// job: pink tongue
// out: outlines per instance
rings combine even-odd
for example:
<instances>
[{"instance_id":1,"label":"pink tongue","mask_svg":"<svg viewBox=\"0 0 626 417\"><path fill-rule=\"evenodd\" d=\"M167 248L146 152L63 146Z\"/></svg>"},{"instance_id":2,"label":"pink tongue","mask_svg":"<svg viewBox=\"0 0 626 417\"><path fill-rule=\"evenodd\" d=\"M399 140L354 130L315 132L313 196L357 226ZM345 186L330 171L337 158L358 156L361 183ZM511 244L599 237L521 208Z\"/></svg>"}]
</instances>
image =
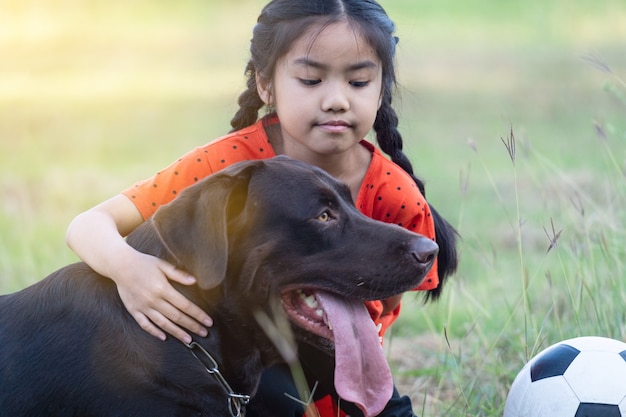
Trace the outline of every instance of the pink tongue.
<instances>
[{"instance_id":1,"label":"pink tongue","mask_svg":"<svg viewBox=\"0 0 626 417\"><path fill-rule=\"evenodd\" d=\"M375 416L381 412L391 397L393 389L392 377L379 338L377 330L366 308L362 302L344 299L332 294L324 292L316 292L316 297L325 312L333 330L335 346L335 388L340 397L345 400L356 404L366 416Z\"/></svg>"}]
</instances>

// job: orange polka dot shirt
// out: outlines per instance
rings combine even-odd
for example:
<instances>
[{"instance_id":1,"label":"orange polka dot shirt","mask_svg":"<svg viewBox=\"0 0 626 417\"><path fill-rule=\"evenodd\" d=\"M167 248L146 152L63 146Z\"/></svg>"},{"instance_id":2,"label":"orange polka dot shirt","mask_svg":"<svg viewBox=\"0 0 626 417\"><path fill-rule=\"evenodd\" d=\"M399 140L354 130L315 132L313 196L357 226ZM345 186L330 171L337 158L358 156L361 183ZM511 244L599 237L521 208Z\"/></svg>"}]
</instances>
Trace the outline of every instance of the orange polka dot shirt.
<instances>
[{"instance_id":1,"label":"orange polka dot shirt","mask_svg":"<svg viewBox=\"0 0 626 417\"><path fill-rule=\"evenodd\" d=\"M175 198L181 191L213 173L219 171L236 162L270 158L276 155L269 141L264 126L262 119L255 124L194 149L152 177L137 183L123 192L135 205L145 220L153 215L159 206L166 204ZM372 153L372 160L362 183L355 203L357 208L368 217L390 223L394 223L434 240L435 236L434 224L428 204L411 177L398 166L385 157L374 145L364 140L360 143ZM372 301L365 304L378 327L381 338L387 329L396 319L400 312L400 305L392 313L383 315L383 306L380 301ZM439 283L436 263L416 290L426 290L436 288ZM274 118L268 123L277 123L278 119Z\"/></svg>"}]
</instances>

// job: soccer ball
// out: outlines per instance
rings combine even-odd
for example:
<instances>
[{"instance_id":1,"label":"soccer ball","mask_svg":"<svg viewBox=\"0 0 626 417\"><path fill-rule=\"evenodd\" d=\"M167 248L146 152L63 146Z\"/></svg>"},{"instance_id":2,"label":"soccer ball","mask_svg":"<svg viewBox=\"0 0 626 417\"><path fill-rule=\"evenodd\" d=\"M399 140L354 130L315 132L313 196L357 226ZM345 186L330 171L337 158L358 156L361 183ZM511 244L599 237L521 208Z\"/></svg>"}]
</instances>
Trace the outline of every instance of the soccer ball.
<instances>
[{"instance_id":1,"label":"soccer ball","mask_svg":"<svg viewBox=\"0 0 626 417\"><path fill-rule=\"evenodd\" d=\"M626 417L626 343L602 337L581 337L563 341L546 348L527 363L514 380L505 404L504 417Z\"/></svg>"}]
</instances>

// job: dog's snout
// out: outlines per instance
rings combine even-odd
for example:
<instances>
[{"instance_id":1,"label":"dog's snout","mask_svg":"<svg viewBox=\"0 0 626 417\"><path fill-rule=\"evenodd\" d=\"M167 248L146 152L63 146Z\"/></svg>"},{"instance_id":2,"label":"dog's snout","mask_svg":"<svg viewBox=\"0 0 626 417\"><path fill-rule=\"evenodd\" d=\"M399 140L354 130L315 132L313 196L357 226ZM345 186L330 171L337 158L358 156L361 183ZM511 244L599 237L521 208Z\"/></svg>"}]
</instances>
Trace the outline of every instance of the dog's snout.
<instances>
[{"instance_id":1,"label":"dog's snout","mask_svg":"<svg viewBox=\"0 0 626 417\"><path fill-rule=\"evenodd\" d=\"M412 246L412 254L417 262L423 265L428 265L433 263L438 253L439 249L438 245L433 241L429 239L425 238L420 238L415 241Z\"/></svg>"}]
</instances>

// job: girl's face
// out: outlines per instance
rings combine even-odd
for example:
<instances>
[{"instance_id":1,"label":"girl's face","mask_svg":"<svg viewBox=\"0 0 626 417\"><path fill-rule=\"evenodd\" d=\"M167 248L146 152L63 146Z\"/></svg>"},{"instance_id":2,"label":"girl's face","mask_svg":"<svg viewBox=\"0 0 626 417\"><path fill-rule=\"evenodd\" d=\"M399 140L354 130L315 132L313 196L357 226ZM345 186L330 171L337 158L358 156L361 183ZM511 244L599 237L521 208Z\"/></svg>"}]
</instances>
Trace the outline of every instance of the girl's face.
<instances>
[{"instance_id":1,"label":"girl's face","mask_svg":"<svg viewBox=\"0 0 626 417\"><path fill-rule=\"evenodd\" d=\"M284 153L295 158L314 163L321 157L349 152L372 128L381 101L382 73L381 63L374 50L360 34L344 20L329 25L320 31L320 26L314 26L293 43L290 50L277 63L271 82L258 81L260 97L267 103L274 106L281 123Z\"/></svg>"}]
</instances>

